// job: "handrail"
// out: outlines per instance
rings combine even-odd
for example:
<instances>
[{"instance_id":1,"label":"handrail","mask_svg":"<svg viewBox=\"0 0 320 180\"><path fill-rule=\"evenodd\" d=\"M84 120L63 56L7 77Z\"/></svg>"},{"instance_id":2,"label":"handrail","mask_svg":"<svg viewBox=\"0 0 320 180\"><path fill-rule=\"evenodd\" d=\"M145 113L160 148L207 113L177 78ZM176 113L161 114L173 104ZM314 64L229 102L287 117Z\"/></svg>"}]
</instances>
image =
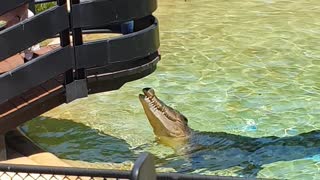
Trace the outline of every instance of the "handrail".
<instances>
[{"instance_id":1,"label":"handrail","mask_svg":"<svg viewBox=\"0 0 320 180\"><path fill-rule=\"evenodd\" d=\"M66 29L69 29L68 13L66 9L66 5L62 6L57 6L50 9L35 16L25 20L19 23L0 32L0 61L1 61L23 50L28 48L37 43L41 41L52 37L53 36Z\"/></svg>"},{"instance_id":2,"label":"handrail","mask_svg":"<svg viewBox=\"0 0 320 180\"><path fill-rule=\"evenodd\" d=\"M6 73L0 75L0 104L22 93L30 88L38 85L65 72L73 67L73 63L72 63L71 59L74 59L72 49L69 47L65 47L53 51L48 54L39 57L13 70Z\"/></svg>"},{"instance_id":3,"label":"handrail","mask_svg":"<svg viewBox=\"0 0 320 180\"><path fill-rule=\"evenodd\" d=\"M0 164L0 180L3 175L8 178L16 176L21 177L18 179L27 179L29 178L37 180L38 179L44 179L45 175L50 179L70 179L70 177L76 177L75 179L81 180L82 179L87 179L114 178L119 179L142 180L206 180L253 180L257 178L247 178L224 176L210 176L194 174L167 173L156 173L155 168L153 155L148 153L143 153L137 158L131 171L125 171L113 170L86 168L62 167L45 166L25 165L4 164ZM19 173L27 173L23 175L19 175Z\"/></svg>"},{"instance_id":4,"label":"handrail","mask_svg":"<svg viewBox=\"0 0 320 180\"><path fill-rule=\"evenodd\" d=\"M154 160L153 156L147 153L142 153L136 161L131 172L131 180L156 180L156 173L155 169Z\"/></svg>"},{"instance_id":5,"label":"handrail","mask_svg":"<svg viewBox=\"0 0 320 180\"><path fill-rule=\"evenodd\" d=\"M78 68L93 68L99 66L104 66L116 63L145 57L150 54L157 51L160 45L159 40L158 24L157 20L153 17L153 23L149 26L140 31L114 38L87 43L75 47L75 52L77 61L76 66ZM125 49L126 53L122 53ZM90 61L87 60L90 59Z\"/></svg>"},{"instance_id":6,"label":"handrail","mask_svg":"<svg viewBox=\"0 0 320 180\"><path fill-rule=\"evenodd\" d=\"M149 15L156 10L157 6L156 0L119 0L115 1L103 0L97 1L85 1L79 4L72 5L72 24L73 28L80 28L78 27L85 28L89 27L106 26L104 25L119 23L141 18Z\"/></svg>"},{"instance_id":7,"label":"handrail","mask_svg":"<svg viewBox=\"0 0 320 180\"><path fill-rule=\"evenodd\" d=\"M121 87L125 83L145 76L154 71L159 58L158 49L160 45L159 38L158 22L156 18L152 16L152 12L157 8L156 0L127 0L111 1L107 0L91 1L87 1L77 4L78 1L72 1L71 6L71 12L67 11L66 0L57 0L57 5L45 11L4 30L0 31L0 62L5 60L9 57L14 55L45 39L54 37L60 33L60 47L56 50L46 55L34 59L27 63L23 64L18 67L0 75L0 105L21 94L37 86L55 76L63 75L66 99L66 103L78 98L84 97L88 95L88 86L97 88L91 89L90 93ZM88 28L91 32L102 29L118 33L121 28L123 21L129 21L134 25L133 32L117 37L105 40L99 40L88 43L82 43L82 35ZM88 78L98 74L100 80L109 84L113 81L117 82L107 88L101 88L97 86L97 81L88 80ZM17 0L8 4L17 6L28 1ZM53 0L33 0L34 3L41 3ZM69 35L72 35L73 41L73 46L69 46L70 42ZM114 77L112 72L118 77L113 80L109 77ZM103 13L110 9L112 14ZM98 86L106 86L102 84Z\"/></svg>"},{"instance_id":8,"label":"handrail","mask_svg":"<svg viewBox=\"0 0 320 180\"><path fill-rule=\"evenodd\" d=\"M23 93L28 90L41 84L48 80L73 69L74 61L73 47L67 46L70 44L69 37L69 16L66 5L66 1L62 0L57 0L57 6L56 6L45 11L4 30L0 31L0 62L11 56L21 52L22 51L41 41L56 35L56 34L60 34L61 47L43 56L38 57L29 62L22 65L5 73L0 75L0 104L1 104ZM10 5L16 1L9 1ZM15 3L14 6L19 6L19 3ZM7 2L2 5L6 6ZM20 1L24 3L28 1Z\"/></svg>"}]
</instances>

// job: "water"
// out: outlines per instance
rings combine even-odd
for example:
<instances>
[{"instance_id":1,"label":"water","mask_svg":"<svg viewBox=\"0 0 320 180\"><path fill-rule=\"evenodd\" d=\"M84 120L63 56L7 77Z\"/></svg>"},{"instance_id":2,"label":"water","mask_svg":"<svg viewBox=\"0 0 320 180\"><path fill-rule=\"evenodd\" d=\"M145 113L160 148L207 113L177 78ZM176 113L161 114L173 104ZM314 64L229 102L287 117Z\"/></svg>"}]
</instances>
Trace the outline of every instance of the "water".
<instances>
[{"instance_id":1,"label":"water","mask_svg":"<svg viewBox=\"0 0 320 180\"><path fill-rule=\"evenodd\" d=\"M128 83L118 91L97 94L57 108L28 123L25 127L30 137L42 146L63 158L96 162L116 162L133 161L139 152L148 150L157 156L157 165L166 167L167 171L182 171L183 167L191 166L195 169L185 172L207 174L241 176L242 166L234 166L223 169L215 170L210 162L210 153L203 158L200 165L192 164L192 160L183 160L171 149L154 142L153 133L137 97L143 87L153 87L160 99L181 112L189 119L189 126L197 131L223 132L241 137L262 138L267 136L292 137L302 133L307 133L320 128L320 22L319 18L320 6L318 0L245 0L241 1L231 0L159 0L159 8L155 14L160 22L161 50L162 58L155 73L143 79ZM255 177L298 179L320 179L320 148L315 146L312 155L284 161L280 159L262 165ZM239 152L230 150L228 157L236 156ZM262 153L272 152L274 149L267 149ZM319 136L315 135L312 139L319 140ZM285 150L282 157L287 156Z\"/></svg>"}]
</instances>

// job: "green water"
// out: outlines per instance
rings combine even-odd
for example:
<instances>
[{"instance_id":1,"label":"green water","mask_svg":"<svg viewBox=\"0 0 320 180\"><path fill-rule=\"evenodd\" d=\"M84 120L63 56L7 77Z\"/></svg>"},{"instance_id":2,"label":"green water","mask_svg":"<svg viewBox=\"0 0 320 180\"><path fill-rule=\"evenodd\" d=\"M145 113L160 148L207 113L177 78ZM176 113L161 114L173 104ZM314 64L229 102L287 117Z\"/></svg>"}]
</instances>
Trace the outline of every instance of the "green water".
<instances>
[{"instance_id":1,"label":"green water","mask_svg":"<svg viewBox=\"0 0 320 180\"><path fill-rule=\"evenodd\" d=\"M153 87L159 97L166 103L182 112L189 120L189 126L197 131L224 132L237 135L259 138L266 136L285 137L320 129L320 5L318 0L237 0L159 0L159 8L155 14L160 22L161 50L162 58L153 74L143 79L128 83L117 91L94 95L57 108L30 122L24 127L32 138L45 148L64 158L98 162L108 161L113 162L133 161L142 150L155 153L159 167L165 162L174 159L174 150L155 143L153 133L137 97L143 87ZM320 179L320 146L313 156L287 161L278 161L263 165L261 170L257 173L257 177L299 179ZM214 170L210 167L200 167L187 173L241 176L238 172L242 167L236 166L225 169ZM166 167L170 171L179 171L179 167L189 164L178 164L173 167ZM320 135L313 138L320 141Z\"/></svg>"}]
</instances>

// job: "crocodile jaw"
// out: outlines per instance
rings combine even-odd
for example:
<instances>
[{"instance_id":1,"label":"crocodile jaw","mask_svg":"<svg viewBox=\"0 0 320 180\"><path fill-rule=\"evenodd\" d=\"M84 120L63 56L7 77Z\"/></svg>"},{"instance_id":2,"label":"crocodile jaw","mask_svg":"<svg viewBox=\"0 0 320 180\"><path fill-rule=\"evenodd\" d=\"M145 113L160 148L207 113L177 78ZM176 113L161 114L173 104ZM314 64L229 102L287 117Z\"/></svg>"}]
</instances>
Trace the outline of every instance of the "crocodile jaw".
<instances>
[{"instance_id":1,"label":"crocodile jaw","mask_svg":"<svg viewBox=\"0 0 320 180\"><path fill-rule=\"evenodd\" d=\"M187 119L179 112L168 106L160 100L156 96L153 89L149 88L144 88L143 91L144 94L139 94L139 99L144 109L146 115L153 129L154 133L159 139L174 138L188 138L190 134L190 129L187 124Z\"/></svg>"}]
</instances>

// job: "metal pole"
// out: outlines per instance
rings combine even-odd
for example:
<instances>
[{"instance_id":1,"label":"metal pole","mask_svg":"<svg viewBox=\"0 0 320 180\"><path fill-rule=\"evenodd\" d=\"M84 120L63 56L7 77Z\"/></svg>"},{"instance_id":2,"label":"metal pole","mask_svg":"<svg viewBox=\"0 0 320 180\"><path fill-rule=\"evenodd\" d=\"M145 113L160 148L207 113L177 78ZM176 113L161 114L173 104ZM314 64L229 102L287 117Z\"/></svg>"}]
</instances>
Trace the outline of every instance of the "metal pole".
<instances>
[{"instance_id":1,"label":"metal pole","mask_svg":"<svg viewBox=\"0 0 320 180\"><path fill-rule=\"evenodd\" d=\"M60 33L59 35L60 39L60 43L61 47L65 47L69 45L70 45L69 29L66 29L61 32ZM68 70L65 74L65 82L63 83L67 84L71 83L74 79L73 74L73 70L71 69L72 70ZM66 4L66 0L57 0L57 5L60 6L64 5Z\"/></svg>"},{"instance_id":2,"label":"metal pole","mask_svg":"<svg viewBox=\"0 0 320 180\"><path fill-rule=\"evenodd\" d=\"M88 97L88 91L86 77L85 70L84 68L80 68L80 70L77 66L77 57L75 49L74 51L74 77L74 81L69 84L66 84L66 99L67 103L68 103L78 98ZM73 10L73 6L74 4L78 4L81 2L78 0L72 0L70 6L70 17L69 15L70 21L70 27L72 31L73 43L73 47L75 48L83 44L82 33L82 29L80 28L74 28L73 25L73 15L74 17Z\"/></svg>"},{"instance_id":3,"label":"metal pole","mask_svg":"<svg viewBox=\"0 0 320 180\"><path fill-rule=\"evenodd\" d=\"M152 154L146 153L142 153L137 160L136 160L131 173L131 180L156 180L156 176L154 158Z\"/></svg>"},{"instance_id":4,"label":"metal pole","mask_svg":"<svg viewBox=\"0 0 320 180\"><path fill-rule=\"evenodd\" d=\"M1 134L0 137L0 161L7 160L6 145L5 140L5 136Z\"/></svg>"},{"instance_id":5,"label":"metal pole","mask_svg":"<svg viewBox=\"0 0 320 180\"><path fill-rule=\"evenodd\" d=\"M31 0L29 3L29 9L35 14L36 14L35 9L35 0Z\"/></svg>"},{"instance_id":6,"label":"metal pole","mask_svg":"<svg viewBox=\"0 0 320 180\"><path fill-rule=\"evenodd\" d=\"M72 31L73 39L73 43L74 47L78 46L83 44L82 29L80 28L73 28ZM84 79L86 78L85 71L83 68L79 69L78 70L76 66L75 77L76 79L81 80L79 79ZM80 0L72 0L72 2L71 6L74 4L79 4L80 2ZM71 13L72 11L72 7L71 8ZM73 23L72 21L71 23ZM72 17L71 18L72 20Z\"/></svg>"}]
</instances>

